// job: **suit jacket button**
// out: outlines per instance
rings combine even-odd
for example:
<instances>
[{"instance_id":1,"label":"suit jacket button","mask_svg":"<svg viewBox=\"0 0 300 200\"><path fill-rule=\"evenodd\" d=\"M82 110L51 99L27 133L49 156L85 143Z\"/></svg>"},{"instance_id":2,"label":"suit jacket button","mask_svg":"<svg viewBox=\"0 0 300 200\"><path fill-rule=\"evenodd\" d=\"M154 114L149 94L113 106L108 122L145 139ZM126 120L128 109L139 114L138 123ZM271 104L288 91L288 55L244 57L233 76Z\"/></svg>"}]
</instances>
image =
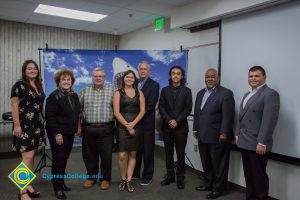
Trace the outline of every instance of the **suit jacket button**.
<instances>
[{"instance_id":1,"label":"suit jacket button","mask_svg":"<svg viewBox=\"0 0 300 200\"><path fill-rule=\"evenodd\" d=\"M252 122L252 120L249 120L249 122Z\"/></svg>"}]
</instances>

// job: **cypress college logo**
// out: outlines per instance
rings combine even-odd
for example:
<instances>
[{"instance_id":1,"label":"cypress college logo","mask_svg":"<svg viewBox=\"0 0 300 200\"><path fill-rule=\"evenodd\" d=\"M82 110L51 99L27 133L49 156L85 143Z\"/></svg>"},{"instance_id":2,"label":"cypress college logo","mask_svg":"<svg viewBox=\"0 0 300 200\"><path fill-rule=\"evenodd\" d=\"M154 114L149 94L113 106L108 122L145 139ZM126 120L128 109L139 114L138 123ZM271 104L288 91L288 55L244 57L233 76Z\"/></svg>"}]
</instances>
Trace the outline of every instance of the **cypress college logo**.
<instances>
[{"instance_id":1,"label":"cypress college logo","mask_svg":"<svg viewBox=\"0 0 300 200\"><path fill-rule=\"evenodd\" d=\"M36 176L22 161L8 176L9 179L17 186L22 190L33 181L36 177Z\"/></svg>"}]
</instances>

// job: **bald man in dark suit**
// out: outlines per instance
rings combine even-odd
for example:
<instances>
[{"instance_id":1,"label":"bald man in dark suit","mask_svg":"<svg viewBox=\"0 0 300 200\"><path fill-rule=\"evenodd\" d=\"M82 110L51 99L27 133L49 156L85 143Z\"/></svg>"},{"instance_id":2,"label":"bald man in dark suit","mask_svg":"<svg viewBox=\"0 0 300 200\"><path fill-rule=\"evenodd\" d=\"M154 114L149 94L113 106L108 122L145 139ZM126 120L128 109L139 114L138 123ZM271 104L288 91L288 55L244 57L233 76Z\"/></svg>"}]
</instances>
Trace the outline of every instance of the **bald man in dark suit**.
<instances>
[{"instance_id":1,"label":"bald man in dark suit","mask_svg":"<svg viewBox=\"0 0 300 200\"><path fill-rule=\"evenodd\" d=\"M205 81L206 87L198 92L194 110L194 119L193 130L194 136L198 141L200 156L204 172L204 184L195 189L199 191L205 191L210 190L211 192L206 197L209 199L215 199L222 195L227 186L227 182L229 163L230 143L233 137L233 131L234 109L235 103L232 91L219 85L219 78L217 70L212 67L205 72Z\"/></svg>"}]
</instances>

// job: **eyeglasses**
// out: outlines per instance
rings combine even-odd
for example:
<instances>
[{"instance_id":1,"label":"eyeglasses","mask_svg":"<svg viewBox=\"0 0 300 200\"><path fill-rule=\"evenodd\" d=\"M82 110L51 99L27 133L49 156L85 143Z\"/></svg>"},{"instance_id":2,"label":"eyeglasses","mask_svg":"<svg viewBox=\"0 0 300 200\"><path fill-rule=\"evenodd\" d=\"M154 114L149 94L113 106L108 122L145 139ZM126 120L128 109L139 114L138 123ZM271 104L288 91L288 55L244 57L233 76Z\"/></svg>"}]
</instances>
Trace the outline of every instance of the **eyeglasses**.
<instances>
[{"instance_id":1,"label":"eyeglasses","mask_svg":"<svg viewBox=\"0 0 300 200\"><path fill-rule=\"evenodd\" d=\"M93 75L94 78L102 78L102 79L106 77L105 75L101 76L97 76Z\"/></svg>"}]
</instances>

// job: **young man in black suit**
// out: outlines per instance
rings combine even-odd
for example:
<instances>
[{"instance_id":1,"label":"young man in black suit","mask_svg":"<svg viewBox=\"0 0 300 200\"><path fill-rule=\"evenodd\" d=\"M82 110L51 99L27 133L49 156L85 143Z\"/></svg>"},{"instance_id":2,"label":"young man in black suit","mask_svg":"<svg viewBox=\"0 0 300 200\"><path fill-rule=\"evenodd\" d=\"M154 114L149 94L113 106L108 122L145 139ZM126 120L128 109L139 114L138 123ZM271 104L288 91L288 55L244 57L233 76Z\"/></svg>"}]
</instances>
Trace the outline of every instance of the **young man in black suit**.
<instances>
[{"instance_id":1,"label":"young man in black suit","mask_svg":"<svg viewBox=\"0 0 300 200\"><path fill-rule=\"evenodd\" d=\"M148 76L150 76L150 64L146 61L141 61L138 66L139 79L138 83L138 87L143 93L145 97L146 105L146 113L141 121L143 129L142 140L142 149L137 152L136 163L135 169L133 175L136 178L140 178L141 164L143 158L144 168L142 174L141 185L143 186L150 185L154 171L154 157L155 135L155 108L158 100L159 92L159 84Z\"/></svg>"},{"instance_id":2,"label":"young man in black suit","mask_svg":"<svg viewBox=\"0 0 300 200\"><path fill-rule=\"evenodd\" d=\"M159 102L159 111L161 116L163 120L163 137L165 149L167 174L164 178L160 185L167 185L175 181L174 162L174 144L176 149L177 159L177 168L176 172L177 180L177 185L178 189L184 189L185 156L185 147L186 147L188 131L189 131L188 126L187 118L190 114L192 109L192 94L190 89L185 86L185 73L181 66L173 66L169 71L169 86L162 89Z\"/></svg>"},{"instance_id":3,"label":"young man in black suit","mask_svg":"<svg viewBox=\"0 0 300 200\"><path fill-rule=\"evenodd\" d=\"M216 69L210 68L205 72L205 81L206 87L198 92L194 110L194 119L193 130L194 136L198 141L199 151L204 173L204 185L195 188L199 191L212 190L207 196L208 199L214 199L219 197L224 191L226 189L229 164L230 142L233 137L233 126L235 102L234 100L232 91L219 85L219 77Z\"/></svg>"}]
</instances>

